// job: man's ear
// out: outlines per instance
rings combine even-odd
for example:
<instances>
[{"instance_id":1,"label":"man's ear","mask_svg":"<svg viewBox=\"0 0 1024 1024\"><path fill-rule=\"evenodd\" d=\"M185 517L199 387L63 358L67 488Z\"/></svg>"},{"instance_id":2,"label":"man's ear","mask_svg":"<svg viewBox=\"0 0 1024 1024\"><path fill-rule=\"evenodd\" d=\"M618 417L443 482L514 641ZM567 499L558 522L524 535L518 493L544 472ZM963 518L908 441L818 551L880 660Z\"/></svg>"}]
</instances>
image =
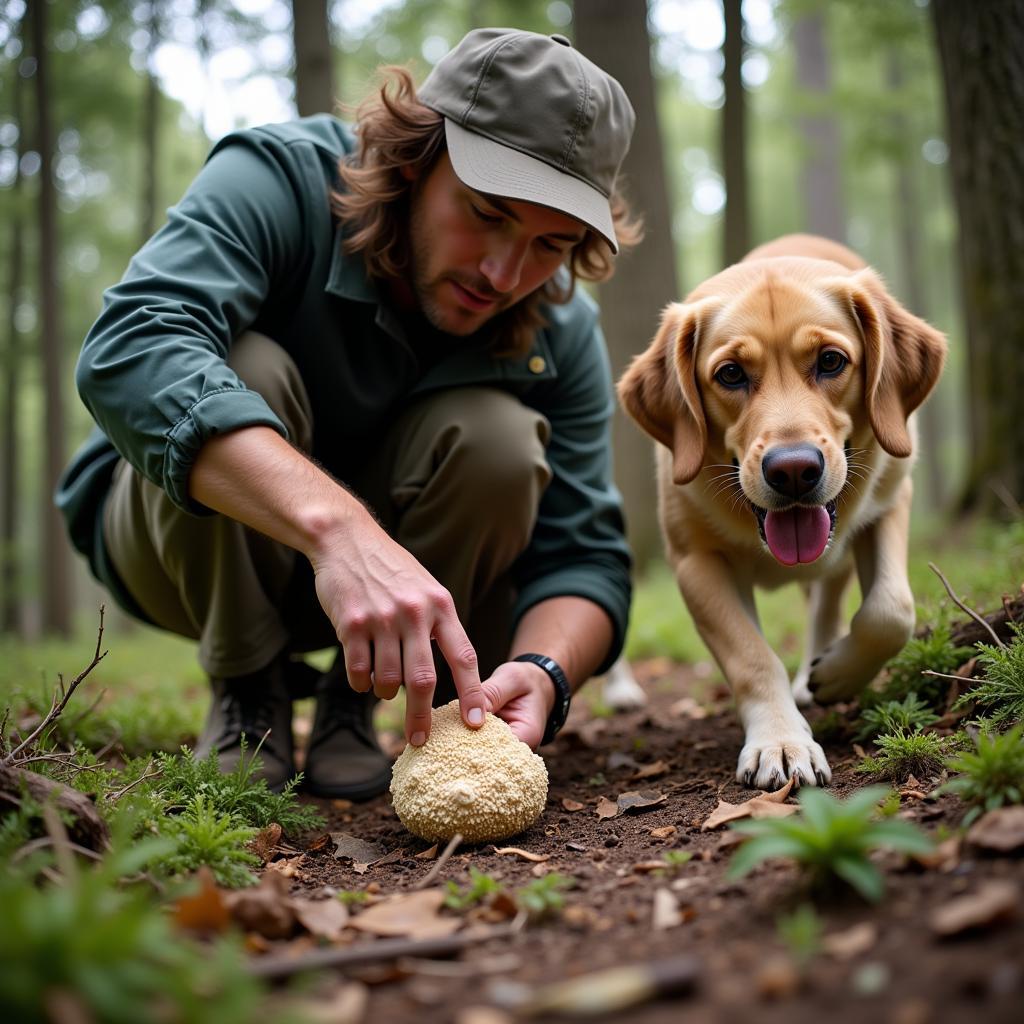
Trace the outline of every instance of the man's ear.
<instances>
[{"instance_id":1,"label":"man's ear","mask_svg":"<svg viewBox=\"0 0 1024 1024\"><path fill-rule=\"evenodd\" d=\"M687 484L700 472L707 448L707 426L696 378L696 347L702 319L719 300L706 299L695 303L672 303L664 310L659 330L648 349L634 360L618 383L618 395L623 408L645 431L673 452L674 483Z\"/></svg>"},{"instance_id":2,"label":"man's ear","mask_svg":"<svg viewBox=\"0 0 1024 1024\"><path fill-rule=\"evenodd\" d=\"M894 457L906 458L913 452L907 425L908 416L923 403L939 379L946 357L947 345L944 335L902 307L888 292L878 274L867 268L836 284L861 330L865 348L865 398L868 415L875 436L884 450Z\"/></svg>"}]
</instances>

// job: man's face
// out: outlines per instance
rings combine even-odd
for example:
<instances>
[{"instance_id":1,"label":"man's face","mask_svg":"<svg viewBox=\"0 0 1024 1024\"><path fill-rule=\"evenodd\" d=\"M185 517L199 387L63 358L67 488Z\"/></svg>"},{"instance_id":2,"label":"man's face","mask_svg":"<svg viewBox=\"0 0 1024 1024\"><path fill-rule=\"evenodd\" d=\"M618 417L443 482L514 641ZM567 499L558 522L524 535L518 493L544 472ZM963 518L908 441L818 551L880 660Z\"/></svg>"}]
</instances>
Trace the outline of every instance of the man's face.
<instances>
[{"instance_id":1,"label":"man's face","mask_svg":"<svg viewBox=\"0 0 1024 1024\"><path fill-rule=\"evenodd\" d=\"M410 223L412 267L411 285L419 310L436 329L458 336L471 335L490 319L545 284L562 265L573 246L583 239L587 230L579 220L535 204L492 198L471 190L458 179L446 152L413 193Z\"/></svg>"}]
</instances>

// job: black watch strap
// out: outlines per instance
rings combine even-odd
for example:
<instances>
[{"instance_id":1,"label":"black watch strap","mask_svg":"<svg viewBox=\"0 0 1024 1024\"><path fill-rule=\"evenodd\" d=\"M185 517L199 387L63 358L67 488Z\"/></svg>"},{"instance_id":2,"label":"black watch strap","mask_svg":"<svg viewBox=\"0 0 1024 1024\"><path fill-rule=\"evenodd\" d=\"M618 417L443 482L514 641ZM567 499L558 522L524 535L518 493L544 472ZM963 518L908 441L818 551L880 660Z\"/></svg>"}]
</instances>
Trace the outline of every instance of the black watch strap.
<instances>
[{"instance_id":1,"label":"black watch strap","mask_svg":"<svg viewBox=\"0 0 1024 1024\"><path fill-rule=\"evenodd\" d=\"M535 653L524 653L511 660L518 662L530 662L538 665L547 673L556 691L556 700L548 717L544 734L540 742L541 747L551 742L564 725L570 708L572 693L569 683L560 665L553 659L547 656Z\"/></svg>"}]
</instances>

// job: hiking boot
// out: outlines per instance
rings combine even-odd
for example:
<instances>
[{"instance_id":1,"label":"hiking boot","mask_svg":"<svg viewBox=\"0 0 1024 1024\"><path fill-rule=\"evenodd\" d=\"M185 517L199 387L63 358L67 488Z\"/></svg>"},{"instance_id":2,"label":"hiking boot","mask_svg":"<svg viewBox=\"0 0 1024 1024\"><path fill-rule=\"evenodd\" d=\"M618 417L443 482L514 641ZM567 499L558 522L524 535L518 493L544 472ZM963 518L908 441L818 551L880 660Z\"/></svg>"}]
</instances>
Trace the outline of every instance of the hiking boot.
<instances>
[{"instance_id":1,"label":"hiking boot","mask_svg":"<svg viewBox=\"0 0 1024 1024\"><path fill-rule=\"evenodd\" d=\"M351 690L344 672L343 660L340 656L333 669L322 677L318 686L316 712L305 759L304 788L314 795L360 801L369 799L387 790L391 776L391 763L378 744L373 724L373 710L378 699L371 693L362 694Z\"/></svg>"},{"instance_id":2,"label":"hiking boot","mask_svg":"<svg viewBox=\"0 0 1024 1024\"><path fill-rule=\"evenodd\" d=\"M225 774L233 771L241 761L243 736L246 744L245 756L248 760L257 755L263 768L254 773L254 778L264 778L270 790L279 793L294 774L291 722L292 707L282 659L278 658L261 671L246 676L229 678L211 678L213 697L208 719L194 750L197 759L204 759L213 750L217 750L220 769Z\"/></svg>"}]
</instances>

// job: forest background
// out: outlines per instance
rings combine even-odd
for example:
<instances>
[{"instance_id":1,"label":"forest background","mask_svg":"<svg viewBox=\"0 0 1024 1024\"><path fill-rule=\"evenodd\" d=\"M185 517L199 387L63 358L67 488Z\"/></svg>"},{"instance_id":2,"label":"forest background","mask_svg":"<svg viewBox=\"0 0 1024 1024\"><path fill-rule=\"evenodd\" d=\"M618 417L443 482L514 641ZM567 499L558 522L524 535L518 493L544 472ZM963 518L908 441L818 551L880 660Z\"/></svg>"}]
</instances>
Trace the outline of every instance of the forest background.
<instances>
[{"instance_id":1,"label":"forest background","mask_svg":"<svg viewBox=\"0 0 1024 1024\"><path fill-rule=\"evenodd\" d=\"M471 27L494 23L563 34L622 81L639 113L638 130L626 168L631 196L647 218L648 239L598 292L615 372L652 337L660 308L759 242L790 231L813 231L847 243L880 271L900 300L948 334L950 367L921 417L924 445L918 473L916 529L939 531L967 511L1020 520L1024 447L1018 411L1024 371L1021 299L1024 73L1019 65L1019 4L1006 0L963 4L950 0L578 0L293 0L1 0L0 5L0 631L25 640L72 633L77 614L90 629L100 598L71 552L50 500L57 476L91 424L72 387L75 356L108 288L186 188L215 140L231 129L357 103L372 87L380 63L410 63L418 79ZM616 424L617 473L641 570L658 557L649 441L620 417Z\"/></svg>"}]
</instances>

